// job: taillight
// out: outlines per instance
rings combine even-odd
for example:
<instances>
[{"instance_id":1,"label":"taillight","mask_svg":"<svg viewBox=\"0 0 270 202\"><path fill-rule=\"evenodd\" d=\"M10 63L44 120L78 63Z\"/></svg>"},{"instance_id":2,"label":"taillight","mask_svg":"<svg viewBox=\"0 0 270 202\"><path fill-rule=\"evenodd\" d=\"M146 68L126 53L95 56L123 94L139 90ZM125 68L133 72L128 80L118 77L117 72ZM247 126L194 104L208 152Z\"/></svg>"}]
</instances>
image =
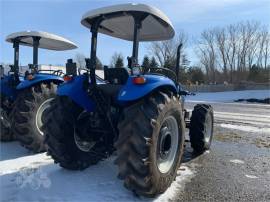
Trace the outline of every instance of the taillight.
<instances>
[{"instance_id":1,"label":"taillight","mask_svg":"<svg viewBox=\"0 0 270 202\"><path fill-rule=\"evenodd\" d=\"M139 85L147 83L146 82L146 78L142 76L137 76L139 77L134 77L133 79L133 83Z\"/></svg>"},{"instance_id":2,"label":"taillight","mask_svg":"<svg viewBox=\"0 0 270 202\"><path fill-rule=\"evenodd\" d=\"M72 76L67 75L66 74L63 78L65 82L71 81L73 78Z\"/></svg>"}]
</instances>

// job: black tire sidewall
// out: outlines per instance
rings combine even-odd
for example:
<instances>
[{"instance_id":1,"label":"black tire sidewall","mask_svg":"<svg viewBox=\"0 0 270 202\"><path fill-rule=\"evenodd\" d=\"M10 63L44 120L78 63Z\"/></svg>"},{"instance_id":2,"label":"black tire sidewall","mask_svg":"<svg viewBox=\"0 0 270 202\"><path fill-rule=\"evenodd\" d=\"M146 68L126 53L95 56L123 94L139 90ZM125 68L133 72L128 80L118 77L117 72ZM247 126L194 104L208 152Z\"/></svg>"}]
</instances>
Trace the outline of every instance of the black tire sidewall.
<instances>
[{"instance_id":1,"label":"black tire sidewall","mask_svg":"<svg viewBox=\"0 0 270 202\"><path fill-rule=\"evenodd\" d=\"M23 90L19 94L15 102L14 111L12 118L13 131L20 143L27 148L35 152L40 152L46 150L46 146L44 142L45 137L39 131L36 124L36 118L37 112L42 103L51 98L55 98L56 94L56 84L52 83L39 83L31 87ZM27 112L27 115L22 115ZM21 131L28 131L24 132Z\"/></svg>"},{"instance_id":2,"label":"black tire sidewall","mask_svg":"<svg viewBox=\"0 0 270 202\"><path fill-rule=\"evenodd\" d=\"M154 163L151 165L150 169L153 175L153 179L157 181L152 183L156 185L159 193L163 193L170 185L175 177L180 163L183 151L184 143L184 126L182 122L182 116L181 109L177 107L176 109L175 104L173 107L169 106L169 108L163 110L159 115L157 119L157 125L153 130L153 135L152 133L153 141L153 145L150 150L150 161ZM160 130L162 126L162 124L166 117L168 117L169 116L173 116L176 120L178 124L178 131L179 137L178 135L179 140L178 145L177 152L175 156L174 162L170 169L167 173L161 173L157 165L157 154L158 142L160 135Z\"/></svg>"},{"instance_id":3,"label":"black tire sidewall","mask_svg":"<svg viewBox=\"0 0 270 202\"><path fill-rule=\"evenodd\" d=\"M123 119L118 123L119 135L118 139L115 144L117 151L117 157L115 161L119 168L119 172L118 177L124 181L124 186L137 194L148 197L152 197L162 193L169 187L175 178L180 164L184 146L184 123L181 104L177 97L169 92L158 91L146 97L141 101L125 109L123 113ZM173 163L167 173L161 173L158 167L157 160L158 159L157 152L159 148L160 130L164 121L168 116L172 116L176 119L178 127L179 142Z\"/></svg>"},{"instance_id":4,"label":"black tire sidewall","mask_svg":"<svg viewBox=\"0 0 270 202\"><path fill-rule=\"evenodd\" d=\"M197 104L194 108L191 119L190 127L190 131L189 133L191 145L195 152L197 153L201 153L205 151L206 150L210 149L213 137L214 121L213 110L211 106L210 105L202 104ZM209 129L208 127L207 129L208 124L206 123L207 117L208 116L210 116L208 120L212 122L210 126L212 131L210 135L209 140L207 143L205 140L206 134Z\"/></svg>"},{"instance_id":5,"label":"black tire sidewall","mask_svg":"<svg viewBox=\"0 0 270 202\"><path fill-rule=\"evenodd\" d=\"M75 142L74 135L74 128L77 118L83 110L80 106L75 103L69 98L65 96L58 96L54 99L50 108L48 109L49 113L45 119L44 129L45 137L45 142L48 146L48 154L54 159L56 163L59 163L61 167L71 170L82 170L86 168L99 162L103 157L98 155L93 154L92 150L87 152L80 150Z\"/></svg>"},{"instance_id":6,"label":"black tire sidewall","mask_svg":"<svg viewBox=\"0 0 270 202\"><path fill-rule=\"evenodd\" d=\"M208 111L206 115L206 119L207 121L207 116L210 116L210 120L208 121L211 121L211 131L212 129L211 135L208 142L205 141L205 137L204 139L205 147L204 145L205 149L209 149L210 149L210 147L212 142L213 136L213 128L214 130L213 125L214 125L213 122L214 124L213 117L213 113L210 112L212 111ZM207 124L205 121L205 127L207 130Z\"/></svg>"},{"instance_id":7,"label":"black tire sidewall","mask_svg":"<svg viewBox=\"0 0 270 202\"><path fill-rule=\"evenodd\" d=\"M30 114L28 124L32 126L30 127L28 127L31 131L28 133L35 134L35 137L39 140L37 141L43 142L44 140L44 135L40 134L40 133L37 127L36 122L36 118L39 107L47 100L53 98L55 98L55 94L54 96L46 97L46 98L42 96L42 99L38 100L38 102L35 102L34 107L31 109L29 111ZM22 94L29 93L29 89L25 90L27 91L22 92ZM34 88L33 86L32 88ZM42 95L42 92L41 93ZM22 96L23 98L23 95Z\"/></svg>"}]
</instances>

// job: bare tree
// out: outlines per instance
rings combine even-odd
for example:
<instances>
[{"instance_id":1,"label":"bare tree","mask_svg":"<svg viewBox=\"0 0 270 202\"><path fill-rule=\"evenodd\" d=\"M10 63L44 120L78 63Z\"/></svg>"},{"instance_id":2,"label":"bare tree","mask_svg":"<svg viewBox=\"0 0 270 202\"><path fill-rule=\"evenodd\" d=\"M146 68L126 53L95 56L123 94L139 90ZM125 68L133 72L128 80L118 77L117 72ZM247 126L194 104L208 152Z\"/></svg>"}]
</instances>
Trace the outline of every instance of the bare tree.
<instances>
[{"instance_id":1,"label":"bare tree","mask_svg":"<svg viewBox=\"0 0 270 202\"><path fill-rule=\"evenodd\" d=\"M210 80L210 64L209 60L208 51L200 47L198 47L199 51L196 51L198 56L200 57L200 62L203 68L205 69L207 81L209 82Z\"/></svg>"},{"instance_id":2,"label":"bare tree","mask_svg":"<svg viewBox=\"0 0 270 202\"><path fill-rule=\"evenodd\" d=\"M124 62L124 58L122 54L120 53L115 52L112 57L111 59L110 66L112 68L117 67L119 62L122 63L123 63L121 66L124 66Z\"/></svg>"},{"instance_id":3,"label":"bare tree","mask_svg":"<svg viewBox=\"0 0 270 202\"><path fill-rule=\"evenodd\" d=\"M208 80L212 82L216 82L215 76L217 63L217 57L215 39L215 31L213 30L207 30L203 32L202 31L200 38L198 42L197 49L198 50L197 52L205 69L207 74Z\"/></svg>"},{"instance_id":4,"label":"bare tree","mask_svg":"<svg viewBox=\"0 0 270 202\"><path fill-rule=\"evenodd\" d=\"M229 61L228 57L227 57L230 51L230 47L228 37L228 33L227 33L225 28L217 28L213 30L215 31L214 32L216 43L218 55L220 59L222 65L222 69L224 74L224 79L227 80L228 70Z\"/></svg>"},{"instance_id":5,"label":"bare tree","mask_svg":"<svg viewBox=\"0 0 270 202\"><path fill-rule=\"evenodd\" d=\"M85 60L86 57L81 53L78 53L76 54L74 59L77 65L77 68L85 68L86 65Z\"/></svg>"},{"instance_id":6,"label":"bare tree","mask_svg":"<svg viewBox=\"0 0 270 202\"><path fill-rule=\"evenodd\" d=\"M236 65L236 60L237 42L237 34L238 36L237 29L237 25L229 25L226 30L227 30L228 34L228 43L229 49L226 53L226 55L230 68L230 81L232 84L233 80L233 72L235 71Z\"/></svg>"},{"instance_id":7,"label":"bare tree","mask_svg":"<svg viewBox=\"0 0 270 202\"><path fill-rule=\"evenodd\" d=\"M175 60L176 56L177 46L181 43L183 44L182 49L183 52L184 48L187 44L188 37L187 36L185 32L181 31L180 31L177 37L170 40L163 41L159 42L152 42L150 45L149 50L150 54L154 56L157 61L159 66L164 67L165 63L166 62L171 61L168 63L173 63Z\"/></svg>"},{"instance_id":8,"label":"bare tree","mask_svg":"<svg viewBox=\"0 0 270 202\"><path fill-rule=\"evenodd\" d=\"M237 64L238 72L242 73L247 71L247 67L251 68L256 50L258 39L258 29L260 26L259 22L247 21L246 22L242 22L238 24L238 39L237 60Z\"/></svg>"},{"instance_id":9,"label":"bare tree","mask_svg":"<svg viewBox=\"0 0 270 202\"><path fill-rule=\"evenodd\" d=\"M260 49L262 50L260 50L262 54L262 60L261 64L266 70L268 63L268 62L270 58L270 34L268 30L264 29L261 33L261 40L260 45L261 43Z\"/></svg>"},{"instance_id":10,"label":"bare tree","mask_svg":"<svg viewBox=\"0 0 270 202\"><path fill-rule=\"evenodd\" d=\"M222 28L215 28L203 31L197 43L196 52L200 59L201 64L205 69L210 82L216 81L215 77L216 73L220 74L219 68L222 69L223 75L223 80L227 80L228 71L230 75L230 82L233 82L235 76L235 81L246 80L250 71L251 67L255 64L266 69L269 64L269 52L270 42L269 31L265 28L263 29L260 23L252 21L245 21ZM218 79L222 78L220 75Z\"/></svg>"},{"instance_id":11,"label":"bare tree","mask_svg":"<svg viewBox=\"0 0 270 202\"><path fill-rule=\"evenodd\" d=\"M77 53L74 58L75 62L76 62L77 68L86 68L86 60L85 62L86 57L81 53ZM103 66L101 62L97 56L96 59L96 69L101 70L103 69Z\"/></svg>"}]
</instances>

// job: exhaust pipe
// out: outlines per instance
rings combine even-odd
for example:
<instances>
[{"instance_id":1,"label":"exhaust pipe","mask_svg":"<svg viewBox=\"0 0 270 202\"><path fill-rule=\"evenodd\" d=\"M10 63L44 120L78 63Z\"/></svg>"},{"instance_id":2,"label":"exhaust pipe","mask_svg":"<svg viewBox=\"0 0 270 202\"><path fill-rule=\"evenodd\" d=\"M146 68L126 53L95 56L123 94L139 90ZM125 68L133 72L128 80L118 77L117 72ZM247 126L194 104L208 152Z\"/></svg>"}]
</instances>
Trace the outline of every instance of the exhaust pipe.
<instances>
[{"instance_id":1,"label":"exhaust pipe","mask_svg":"<svg viewBox=\"0 0 270 202\"><path fill-rule=\"evenodd\" d=\"M177 52L176 65L176 69L177 83L179 82L179 75L180 63L180 59L181 53L182 43L180 43L177 48Z\"/></svg>"}]
</instances>

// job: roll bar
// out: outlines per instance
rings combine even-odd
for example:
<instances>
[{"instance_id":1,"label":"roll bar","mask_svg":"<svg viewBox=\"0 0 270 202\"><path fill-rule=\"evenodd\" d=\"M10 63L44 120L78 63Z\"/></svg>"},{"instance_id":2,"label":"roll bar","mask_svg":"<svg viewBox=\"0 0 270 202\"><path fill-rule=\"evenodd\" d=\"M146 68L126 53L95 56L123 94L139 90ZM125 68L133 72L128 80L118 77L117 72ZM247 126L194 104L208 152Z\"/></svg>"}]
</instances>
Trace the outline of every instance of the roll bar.
<instances>
[{"instance_id":1,"label":"roll bar","mask_svg":"<svg viewBox=\"0 0 270 202\"><path fill-rule=\"evenodd\" d=\"M14 64L12 70L14 72L15 78L19 79L18 78L19 64L19 48L21 41L21 39L24 37L18 37L14 39L13 39L14 57ZM39 40L42 38L40 37L33 36L33 63L32 67L36 69L37 69L38 61L38 56Z\"/></svg>"},{"instance_id":2,"label":"roll bar","mask_svg":"<svg viewBox=\"0 0 270 202\"><path fill-rule=\"evenodd\" d=\"M91 25L90 31L92 34L91 41L91 45L90 60L86 58L86 66L90 71L90 77L91 83L95 85L96 83L95 68L96 70L96 60L97 40L98 30L101 24L104 19L113 18L120 15L118 14L120 13L111 13L109 14L105 14L91 20ZM138 62L138 58L139 38L139 34L143 20L150 14L138 12L135 12L135 11L130 13L134 20L133 44L132 55L132 57L128 59L130 59L129 65L131 69L131 73L133 73L132 70L132 66Z\"/></svg>"}]
</instances>

